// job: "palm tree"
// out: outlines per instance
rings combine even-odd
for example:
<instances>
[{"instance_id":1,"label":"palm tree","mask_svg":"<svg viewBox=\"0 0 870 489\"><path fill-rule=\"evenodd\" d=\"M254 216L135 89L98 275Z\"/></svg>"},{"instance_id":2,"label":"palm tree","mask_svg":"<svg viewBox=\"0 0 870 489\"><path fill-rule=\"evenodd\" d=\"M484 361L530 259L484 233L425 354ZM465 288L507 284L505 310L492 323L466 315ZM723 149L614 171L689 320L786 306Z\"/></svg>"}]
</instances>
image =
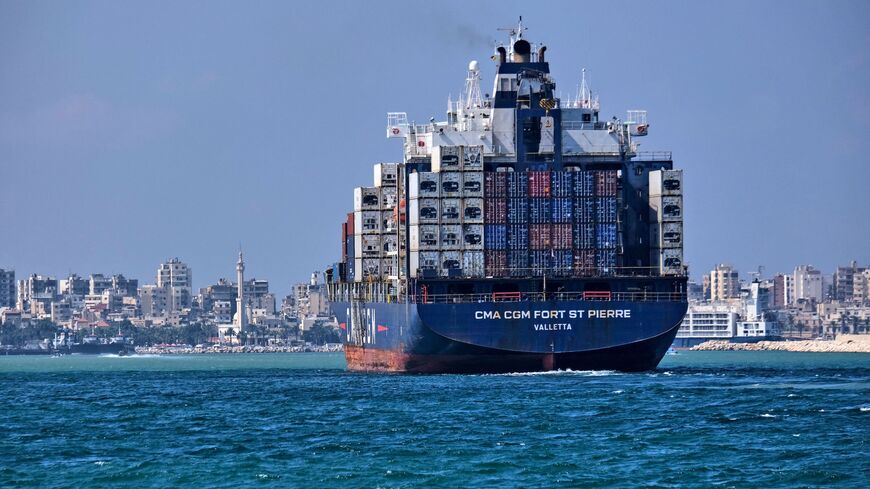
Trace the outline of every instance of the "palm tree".
<instances>
[{"instance_id":1,"label":"palm tree","mask_svg":"<svg viewBox=\"0 0 870 489\"><path fill-rule=\"evenodd\" d=\"M225 333L224 338L227 337L228 337L232 338L236 336L236 332L235 332L234 328L229 328Z\"/></svg>"}]
</instances>

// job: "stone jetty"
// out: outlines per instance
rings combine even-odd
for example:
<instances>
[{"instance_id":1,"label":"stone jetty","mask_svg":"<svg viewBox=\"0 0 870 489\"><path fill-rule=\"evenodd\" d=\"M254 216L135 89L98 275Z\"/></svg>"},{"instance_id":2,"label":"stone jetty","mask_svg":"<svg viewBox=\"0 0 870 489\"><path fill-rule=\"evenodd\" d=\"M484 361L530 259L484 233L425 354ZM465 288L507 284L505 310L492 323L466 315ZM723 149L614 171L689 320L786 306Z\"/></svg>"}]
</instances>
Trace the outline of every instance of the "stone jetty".
<instances>
[{"instance_id":1,"label":"stone jetty","mask_svg":"<svg viewBox=\"0 0 870 489\"><path fill-rule=\"evenodd\" d=\"M703 351L780 351L803 352L860 353L870 353L870 335L856 335L842 334L831 340L809 340L787 341L761 341L754 343L734 343L722 340L711 340L695 346L690 350Z\"/></svg>"}]
</instances>

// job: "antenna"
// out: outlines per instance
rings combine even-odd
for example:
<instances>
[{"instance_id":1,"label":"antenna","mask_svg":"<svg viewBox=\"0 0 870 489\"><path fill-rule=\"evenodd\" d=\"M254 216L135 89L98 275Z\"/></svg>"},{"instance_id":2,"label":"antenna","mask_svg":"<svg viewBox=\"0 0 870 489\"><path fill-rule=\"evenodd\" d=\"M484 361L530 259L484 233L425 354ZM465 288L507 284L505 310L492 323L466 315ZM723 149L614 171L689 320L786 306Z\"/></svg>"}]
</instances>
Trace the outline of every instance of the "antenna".
<instances>
[{"instance_id":1,"label":"antenna","mask_svg":"<svg viewBox=\"0 0 870 489\"><path fill-rule=\"evenodd\" d=\"M465 99L464 101L465 109L469 109L475 107L481 107L482 103L480 89L480 75L478 62L474 60L469 63L465 87Z\"/></svg>"}]
</instances>

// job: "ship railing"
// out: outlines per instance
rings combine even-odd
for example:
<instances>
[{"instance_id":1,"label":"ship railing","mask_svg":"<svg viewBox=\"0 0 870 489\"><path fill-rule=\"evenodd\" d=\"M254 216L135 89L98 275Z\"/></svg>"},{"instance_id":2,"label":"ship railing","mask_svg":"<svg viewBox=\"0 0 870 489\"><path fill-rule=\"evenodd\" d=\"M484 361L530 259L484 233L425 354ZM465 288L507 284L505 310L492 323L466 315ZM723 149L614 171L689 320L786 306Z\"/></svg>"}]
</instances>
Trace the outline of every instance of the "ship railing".
<instances>
[{"instance_id":1,"label":"ship railing","mask_svg":"<svg viewBox=\"0 0 870 489\"><path fill-rule=\"evenodd\" d=\"M620 292L598 291L585 291L583 292L498 292L482 294L428 294L416 297L416 303L472 303L495 302L537 302L554 300L559 301L600 301L604 302L615 301L638 302L682 302L687 300L686 294L677 292Z\"/></svg>"},{"instance_id":2,"label":"ship railing","mask_svg":"<svg viewBox=\"0 0 870 489\"><path fill-rule=\"evenodd\" d=\"M672 151L640 151L635 154L633 161L672 161Z\"/></svg>"}]
</instances>

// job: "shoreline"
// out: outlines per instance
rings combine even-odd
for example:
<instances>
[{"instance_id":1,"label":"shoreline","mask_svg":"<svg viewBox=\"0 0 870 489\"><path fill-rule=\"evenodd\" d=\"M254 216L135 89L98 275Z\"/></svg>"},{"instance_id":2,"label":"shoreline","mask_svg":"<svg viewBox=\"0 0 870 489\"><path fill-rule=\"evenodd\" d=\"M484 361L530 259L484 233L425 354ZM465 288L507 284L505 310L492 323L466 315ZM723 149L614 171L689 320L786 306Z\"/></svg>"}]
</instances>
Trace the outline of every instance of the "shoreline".
<instances>
[{"instance_id":1,"label":"shoreline","mask_svg":"<svg viewBox=\"0 0 870 489\"><path fill-rule=\"evenodd\" d=\"M162 355L212 354L271 353L306 353L310 352L325 353L330 352L334 353L343 351L343 345L291 346L238 346L215 345L206 347L174 346L162 346L140 347L135 347L135 354Z\"/></svg>"},{"instance_id":2,"label":"shoreline","mask_svg":"<svg viewBox=\"0 0 870 489\"><path fill-rule=\"evenodd\" d=\"M754 343L733 343L726 340L710 340L690 348L689 351L778 351L824 353L870 353L870 335L843 334L832 340L807 340L785 341L761 341Z\"/></svg>"}]
</instances>

